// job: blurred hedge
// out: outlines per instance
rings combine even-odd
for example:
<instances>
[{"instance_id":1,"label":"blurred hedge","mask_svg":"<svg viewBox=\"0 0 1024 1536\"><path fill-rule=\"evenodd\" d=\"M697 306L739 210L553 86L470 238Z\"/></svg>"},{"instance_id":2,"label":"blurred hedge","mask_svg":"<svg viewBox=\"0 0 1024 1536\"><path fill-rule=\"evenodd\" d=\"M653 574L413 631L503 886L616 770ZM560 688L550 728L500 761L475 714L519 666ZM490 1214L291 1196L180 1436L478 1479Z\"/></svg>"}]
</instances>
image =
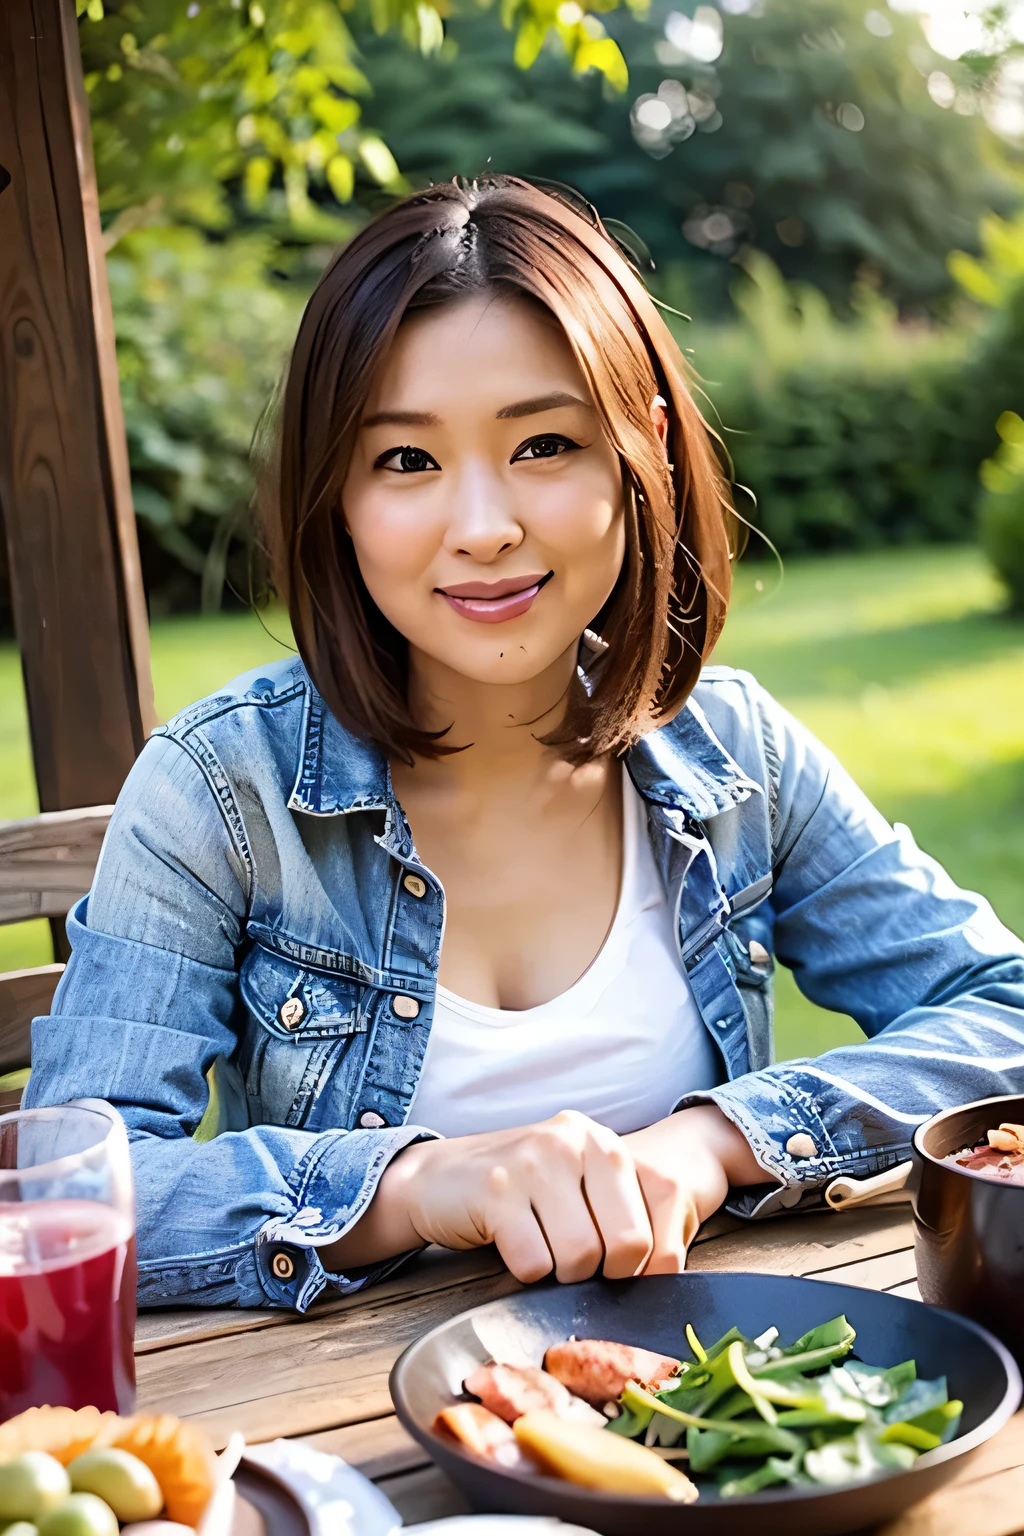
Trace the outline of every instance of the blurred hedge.
<instances>
[{"instance_id":1,"label":"blurred hedge","mask_svg":"<svg viewBox=\"0 0 1024 1536\"><path fill-rule=\"evenodd\" d=\"M737 481L751 490L757 507L743 509L783 554L931 540L955 540L973 537L980 464L998 445L995 423L1004 411L1024 408L1024 285L1004 295L1006 301L985 316L966 304L955 322L942 327L901 323L891 308L868 289L855 295L855 319L841 324L814 288L787 287L765 257L751 257L734 294L740 317L734 326L679 336L690 348L734 463Z\"/></svg>"}]
</instances>

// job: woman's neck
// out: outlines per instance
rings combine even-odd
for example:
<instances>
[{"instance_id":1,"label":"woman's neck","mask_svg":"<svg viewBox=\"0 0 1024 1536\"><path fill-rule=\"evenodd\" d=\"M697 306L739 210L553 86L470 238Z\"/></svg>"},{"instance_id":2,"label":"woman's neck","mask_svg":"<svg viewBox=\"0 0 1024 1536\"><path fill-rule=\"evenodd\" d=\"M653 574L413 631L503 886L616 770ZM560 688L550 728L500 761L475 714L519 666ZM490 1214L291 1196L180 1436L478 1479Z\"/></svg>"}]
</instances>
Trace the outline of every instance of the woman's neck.
<instances>
[{"instance_id":1,"label":"woman's neck","mask_svg":"<svg viewBox=\"0 0 1024 1536\"><path fill-rule=\"evenodd\" d=\"M540 741L563 722L577 663L577 648L575 644L540 674L521 683L498 684L473 680L415 650L409 657L409 709L416 723L427 731L445 731L444 743L464 749L438 759L417 759L415 769L398 770L401 778L411 771L425 789L424 779L465 791L484 784L513 780L525 784L563 775L569 767L557 752Z\"/></svg>"}]
</instances>

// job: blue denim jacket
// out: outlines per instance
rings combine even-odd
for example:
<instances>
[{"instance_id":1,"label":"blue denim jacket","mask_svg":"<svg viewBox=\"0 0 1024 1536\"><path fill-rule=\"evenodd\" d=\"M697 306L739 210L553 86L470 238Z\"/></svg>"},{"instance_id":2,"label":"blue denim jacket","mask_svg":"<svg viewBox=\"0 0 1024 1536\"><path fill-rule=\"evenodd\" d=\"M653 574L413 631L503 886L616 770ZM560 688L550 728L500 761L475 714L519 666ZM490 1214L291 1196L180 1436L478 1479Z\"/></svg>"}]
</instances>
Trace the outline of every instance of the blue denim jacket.
<instances>
[{"instance_id":1,"label":"blue denim jacket","mask_svg":"<svg viewBox=\"0 0 1024 1536\"><path fill-rule=\"evenodd\" d=\"M306 1306L328 1285L351 1290L392 1266L348 1276L327 1274L316 1253L359 1220L389 1159L431 1130L407 1122L431 1024L444 915L443 887L419 859L382 753L347 733L327 711L300 663L285 661L246 675L178 716L147 743L123 790L105 842L92 891L68 919L73 953L49 1017L34 1021L29 1105L99 1096L121 1110L132 1144L138 1203L140 1302ZM891 829L826 750L746 674L710 667L678 719L640 740L625 761L646 806L653 849L675 912L681 961L721 1060L721 1086L692 1097L716 1102L746 1135L766 1173L766 1185L734 1193L733 1207L751 1216L820 1200L822 1187L839 1173L867 1176L905 1158L914 1125L943 1105L1024 1089L1024 949L979 897L960 891L903 828ZM793 969L801 989L818 1004L853 1015L869 1041L812 1059L772 1064L772 955Z\"/></svg>"}]
</instances>

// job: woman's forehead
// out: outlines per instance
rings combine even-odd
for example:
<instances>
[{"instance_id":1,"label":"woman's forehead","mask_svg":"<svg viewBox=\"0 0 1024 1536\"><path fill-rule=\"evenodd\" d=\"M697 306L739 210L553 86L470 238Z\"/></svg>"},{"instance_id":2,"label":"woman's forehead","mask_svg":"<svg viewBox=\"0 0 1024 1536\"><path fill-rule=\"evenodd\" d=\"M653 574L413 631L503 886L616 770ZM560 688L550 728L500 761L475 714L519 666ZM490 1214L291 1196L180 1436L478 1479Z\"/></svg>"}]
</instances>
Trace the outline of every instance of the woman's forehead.
<instances>
[{"instance_id":1,"label":"woman's forehead","mask_svg":"<svg viewBox=\"0 0 1024 1536\"><path fill-rule=\"evenodd\" d=\"M495 391L511 400L521 397L523 388L558 387L589 402L590 390L559 322L544 305L526 295L495 290L485 290L438 305L413 310L406 314L385 357L366 408L371 415L385 406L402 409L414 398L421 409L427 397L471 396L477 390L489 406Z\"/></svg>"}]
</instances>

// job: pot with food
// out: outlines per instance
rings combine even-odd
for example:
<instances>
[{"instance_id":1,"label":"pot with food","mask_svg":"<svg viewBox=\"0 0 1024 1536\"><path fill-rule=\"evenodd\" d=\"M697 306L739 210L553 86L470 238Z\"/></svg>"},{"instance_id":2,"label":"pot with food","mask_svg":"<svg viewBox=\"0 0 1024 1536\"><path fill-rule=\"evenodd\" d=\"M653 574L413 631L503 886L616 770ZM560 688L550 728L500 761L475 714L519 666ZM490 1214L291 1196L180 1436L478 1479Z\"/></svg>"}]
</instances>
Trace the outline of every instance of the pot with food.
<instances>
[{"instance_id":1,"label":"pot with food","mask_svg":"<svg viewBox=\"0 0 1024 1536\"><path fill-rule=\"evenodd\" d=\"M955 1310L991 1329L1012 1351L1019 1362L1024 1361L1024 1157L1024 1096L999 1096L942 1112L920 1126L914 1136L916 1171L915 1213L917 1266L921 1295L926 1301Z\"/></svg>"}]
</instances>

